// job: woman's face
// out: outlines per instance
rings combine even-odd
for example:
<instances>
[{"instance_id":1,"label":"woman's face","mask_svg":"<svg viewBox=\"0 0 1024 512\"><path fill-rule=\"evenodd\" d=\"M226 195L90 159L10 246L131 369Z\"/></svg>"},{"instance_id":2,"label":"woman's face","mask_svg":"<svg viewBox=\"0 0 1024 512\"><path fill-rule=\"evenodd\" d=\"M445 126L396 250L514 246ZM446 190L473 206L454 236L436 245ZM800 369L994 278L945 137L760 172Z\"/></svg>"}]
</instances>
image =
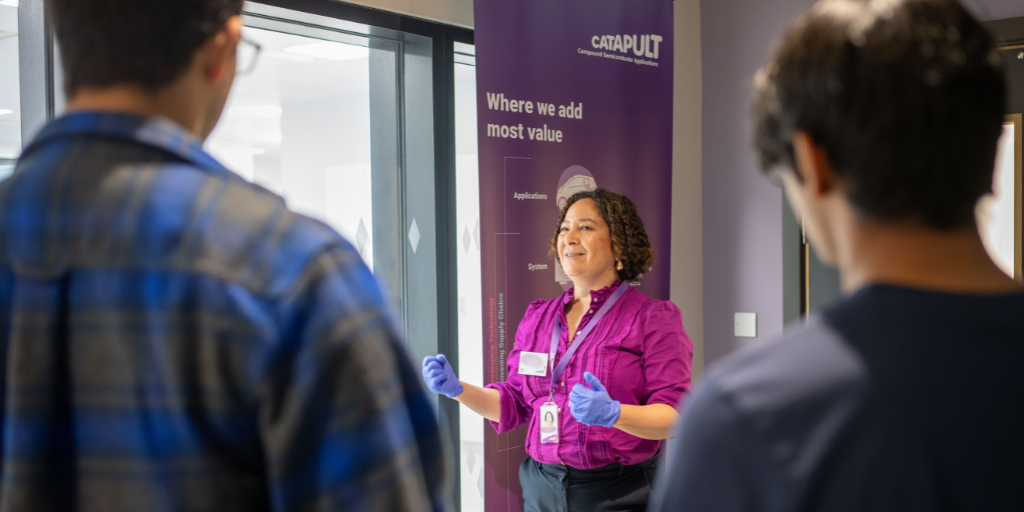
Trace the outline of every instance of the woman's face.
<instances>
[{"instance_id":1,"label":"woman's face","mask_svg":"<svg viewBox=\"0 0 1024 512\"><path fill-rule=\"evenodd\" d=\"M583 199L573 204L568 210L560 229L557 246L559 256L563 270L574 282L581 279L594 281L609 273L614 276L616 262L610 239L610 229L602 218L595 202L591 199Z\"/></svg>"},{"instance_id":2,"label":"woman's face","mask_svg":"<svg viewBox=\"0 0 1024 512\"><path fill-rule=\"evenodd\" d=\"M546 426L553 426L554 421L553 414L549 412L545 415L545 420Z\"/></svg>"}]
</instances>

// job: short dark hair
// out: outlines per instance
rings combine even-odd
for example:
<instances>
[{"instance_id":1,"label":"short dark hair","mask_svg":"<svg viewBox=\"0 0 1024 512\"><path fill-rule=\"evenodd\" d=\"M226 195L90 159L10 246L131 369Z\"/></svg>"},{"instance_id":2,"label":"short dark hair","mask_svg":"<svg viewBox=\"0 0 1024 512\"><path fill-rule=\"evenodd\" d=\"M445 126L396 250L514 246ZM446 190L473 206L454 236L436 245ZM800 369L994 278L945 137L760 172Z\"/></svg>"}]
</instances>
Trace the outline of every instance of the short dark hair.
<instances>
[{"instance_id":1,"label":"short dark hair","mask_svg":"<svg viewBox=\"0 0 1024 512\"><path fill-rule=\"evenodd\" d=\"M64 87L68 96L84 87L100 88L116 85L134 85L150 90L156 90L171 84L182 75L191 63L195 52L222 27L230 17L241 13L243 0L46 0L48 12L60 47L65 79Z\"/></svg>"},{"instance_id":2,"label":"short dark hair","mask_svg":"<svg viewBox=\"0 0 1024 512\"><path fill-rule=\"evenodd\" d=\"M584 199L590 199L594 201L602 218L609 228L612 248L624 268L617 271L619 279L633 281L652 268L654 261L654 252L635 204L626 196L604 189L599 188L592 191L582 191L571 196L561 211L550 244L550 253L560 260L557 250L557 244L561 226L570 207L577 202Z\"/></svg>"},{"instance_id":3,"label":"short dark hair","mask_svg":"<svg viewBox=\"0 0 1024 512\"><path fill-rule=\"evenodd\" d=\"M847 185L849 199L862 215L882 221L913 220L938 229L953 229L972 224L977 200L991 190L995 156L1003 120L1006 86L1001 60L992 35L955 0L821 0L787 32L769 63L758 73L755 106L755 146L762 168L769 173L788 167L798 174L791 143L794 131L803 131L826 152L834 169Z\"/></svg>"}]
</instances>

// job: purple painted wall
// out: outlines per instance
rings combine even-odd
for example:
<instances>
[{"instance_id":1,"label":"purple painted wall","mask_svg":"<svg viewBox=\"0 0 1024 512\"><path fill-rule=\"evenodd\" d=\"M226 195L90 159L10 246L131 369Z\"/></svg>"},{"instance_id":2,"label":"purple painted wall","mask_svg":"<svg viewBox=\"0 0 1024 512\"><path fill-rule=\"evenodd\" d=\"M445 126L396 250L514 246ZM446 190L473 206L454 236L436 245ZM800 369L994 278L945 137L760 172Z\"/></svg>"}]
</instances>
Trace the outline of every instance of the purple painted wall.
<instances>
[{"instance_id":1,"label":"purple painted wall","mask_svg":"<svg viewBox=\"0 0 1024 512\"><path fill-rule=\"evenodd\" d=\"M703 86L702 144L703 164L703 214L705 361L711 363L736 348L744 339L733 337L733 315L737 312L753 312L758 314L758 340L782 333L782 192L774 188L761 177L751 150L749 117L754 73L766 60L778 37L802 11L813 4L815 0L701 0L701 35ZM1024 16L1024 0L972 0L977 6L975 12L984 19L1000 19Z\"/></svg>"},{"instance_id":2,"label":"purple painted wall","mask_svg":"<svg viewBox=\"0 0 1024 512\"><path fill-rule=\"evenodd\" d=\"M703 239L704 261L705 361L711 363L736 348L742 340L733 336L735 312L752 312L757 314L759 340L782 333L782 194L761 177L750 147L750 109L754 74L767 58L775 40L800 12L813 4L815 0L701 0L701 35L703 86Z\"/></svg>"},{"instance_id":3,"label":"purple painted wall","mask_svg":"<svg viewBox=\"0 0 1024 512\"><path fill-rule=\"evenodd\" d=\"M965 4L973 7L975 14L984 20L995 20L1020 17L1024 17L1024 0L967 0Z\"/></svg>"}]
</instances>

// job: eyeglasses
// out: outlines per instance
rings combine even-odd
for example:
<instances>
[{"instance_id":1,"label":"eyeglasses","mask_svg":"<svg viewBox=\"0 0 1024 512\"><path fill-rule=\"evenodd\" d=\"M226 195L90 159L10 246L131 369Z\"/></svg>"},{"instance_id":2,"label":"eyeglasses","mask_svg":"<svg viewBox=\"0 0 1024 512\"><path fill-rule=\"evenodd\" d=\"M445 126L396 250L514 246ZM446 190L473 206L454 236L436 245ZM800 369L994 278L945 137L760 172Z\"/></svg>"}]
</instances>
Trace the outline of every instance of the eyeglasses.
<instances>
[{"instance_id":1,"label":"eyeglasses","mask_svg":"<svg viewBox=\"0 0 1024 512\"><path fill-rule=\"evenodd\" d=\"M243 76L252 72L256 65L261 49L261 45L243 36L240 40L237 56L237 61L236 76Z\"/></svg>"}]
</instances>

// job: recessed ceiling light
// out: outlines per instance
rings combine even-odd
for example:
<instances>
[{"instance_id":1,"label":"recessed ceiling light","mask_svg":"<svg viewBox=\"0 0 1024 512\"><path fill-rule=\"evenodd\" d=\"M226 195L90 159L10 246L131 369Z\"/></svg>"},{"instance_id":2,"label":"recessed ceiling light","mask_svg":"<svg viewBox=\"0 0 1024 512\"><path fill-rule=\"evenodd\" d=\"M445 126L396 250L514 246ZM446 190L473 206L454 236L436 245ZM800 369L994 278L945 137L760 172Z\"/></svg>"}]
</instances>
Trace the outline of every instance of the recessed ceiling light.
<instances>
[{"instance_id":1,"label":"recessed ceiling light","mask_svg":"<svg viewBox=\"0 0 1024 512\"><path fill-rule=\"evenodd\" d=\"M14 112L12 111L14 110L5 109L0 109L0 116L6 115Z\"/></svg>"},{"instance_id":2,"label":"recessed ceiling light","mask_svg":"<svg viewBox=\"0 0 1024 512\"><path fill-rule=\"evenodd\" d=\"M284 48L284 52L293 54L309 56L338 61L350 60L364 58L368 57L368 49L364 47L341 43L324 41L324 42L295 46Z\"/></svg>"},{"instance_id":3,"label":"recessed ceiling light","mask_svg":"<svg viewBox=\"0 0 1024 512\"><path fill-rule=\"evenodd\" d=\"M312 57L301 55L285 53L280 51L271 51L266 53L267 58L276 59L287 62L309 63L316 61Z\"/></svg>"},{"instance_id":4,"label":"recessed ceiling light","mask_svg":"<svg viewBox=\"0 0 1024 512\"><path fill-rule=\"evenodd\" d=\"M238 105L230 108L227 113L227 117L233 119L247 120L256 119L268 119L281 117L282 113L282 109L280 105Z\"/></svg>"}]
</instances>

